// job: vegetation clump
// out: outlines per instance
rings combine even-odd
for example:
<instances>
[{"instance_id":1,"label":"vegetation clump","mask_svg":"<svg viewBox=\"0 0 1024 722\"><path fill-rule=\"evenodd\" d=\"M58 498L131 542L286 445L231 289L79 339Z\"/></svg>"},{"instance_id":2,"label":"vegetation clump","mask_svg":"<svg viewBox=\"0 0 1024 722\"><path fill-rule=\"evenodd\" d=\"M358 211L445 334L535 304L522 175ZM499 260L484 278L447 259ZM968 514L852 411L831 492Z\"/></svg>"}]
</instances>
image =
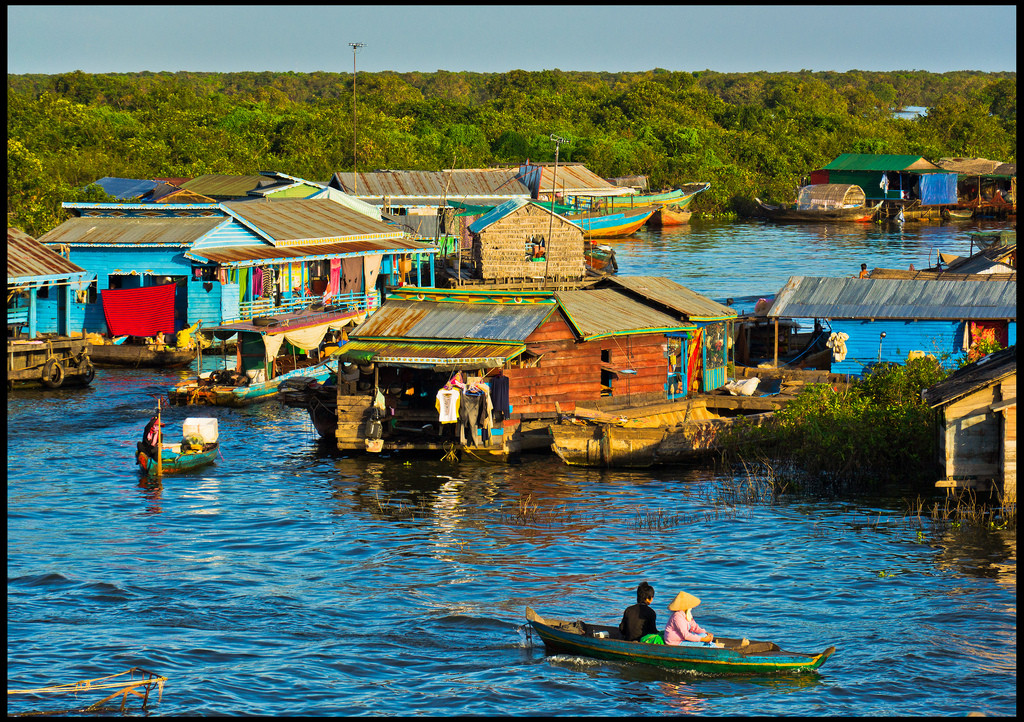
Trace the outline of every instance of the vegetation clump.
<instances>
[{"instance_id":1,"label":"vegetation clump","mask_svg":"<svg viewBox=\"0 0 1024 722\"><path fill-rule=\"evenodd\" d=\"M809 384L795 399L777 412L771 422L758 429L736 429L745 438L742 444L724 444L733 449L724 454L725 461L735 463L744 457L766 459L799 471L799 479L791 480L793 487L835 487L850 490L875 484L897 481L914 485L933 482L938 472L936 413L921 398L922 391L945 378L949 374L935 358L926 357L909 360L906 365L882 364L875 366L862 380L842 390L828 384Z\"/></svg>"}]
</instances>

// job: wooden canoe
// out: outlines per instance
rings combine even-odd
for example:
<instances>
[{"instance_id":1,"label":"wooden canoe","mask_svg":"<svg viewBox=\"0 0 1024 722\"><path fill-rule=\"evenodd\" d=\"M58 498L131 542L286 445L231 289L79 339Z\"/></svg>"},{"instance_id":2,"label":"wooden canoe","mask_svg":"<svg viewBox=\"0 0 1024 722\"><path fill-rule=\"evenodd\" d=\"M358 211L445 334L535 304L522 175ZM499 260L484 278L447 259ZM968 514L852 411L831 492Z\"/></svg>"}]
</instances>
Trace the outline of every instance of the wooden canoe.
<instances>
[{"instance_id":1,"label":"wooden canoe","mask_svg":"<svg viewBox=\"0 0 1024 722\"><path fill-rule=\"evenodd\" d=\"M641 228L658 208L652 207L643 208L629 209L606 214L592 213L573 214L565 216L566 219L583 229L585 239L614 238L629 236Z\"/></svg>"},{"instance_id":2,"label":"wooden canoe","mask_svg":"<svg viewBox=\"0 0 1024 722\"><path fill-rule=\"evenodd\" d=\"M614 210L654 205L663 205L676 208L680 211L684 211L698 194L710 188L711 183L694 183L665 192L649 194L641 194L629 196L617 196L611 197L604 201Z\"/></svg>"},{"instance_id":3,"label":"wooden canoe","mask_svg":"<svg viewBox=\"0 0 1024 722\"><path fill-rule=\"evenodd\" d=\"M120 367L163 368L179 368L189 365L196 356L196 348L182 349L151 344L126 344L89 344L89 355L94 365L101 368Z\"/></svg>"},{"instance_id":4,"label":"wooden canoe","mask_svg":"<svg viewBox=\"0 0 1024 722\"><path fill-rule=\"evenodd\" d=\"M833 645L819 653L792 652L783 650L773 642L751 640L745 645L739 639L715 638L716 642L724 643L724 648L698 646L650 644L623 640L617 627L591 624L583 622L567 622L543 617L527 606L525 617L544 642L546 652L553 654L563 653L619 662L637 663L714 675L748 674L765 675L801 673L818 670L835 651ZM607 637L594 636L603 632Z\"/></svg>"},{"instance_id":5,"label":"wooden canoe","mask_svg":"<svg viewBox=\"0 0 1024 722\"><path fill-rule=\"evenodd\" d=\"M614 250L610 246L602 245L596 245L589 241L585 241L584 248L584 260L587 267L595 271L605 273L616 273L618 268Z\"/></svg>"},{"instance_id":6,"label":"wooden canoe","mask_svg":"<svg viewBox=\"0 0 1024 722\"><path fill-rule=\"evenodd\" d=\"M185 452L181 452L181 444L166 444L162 446L161 462L163 475L176 474L194 470L215 462L219 447L217 443L203 445L203 450ZM137 454L137 462L140 468L149 476L157 476L157 462L155 456L151 456L140 450Z\"/></svg>"}]
</instances>

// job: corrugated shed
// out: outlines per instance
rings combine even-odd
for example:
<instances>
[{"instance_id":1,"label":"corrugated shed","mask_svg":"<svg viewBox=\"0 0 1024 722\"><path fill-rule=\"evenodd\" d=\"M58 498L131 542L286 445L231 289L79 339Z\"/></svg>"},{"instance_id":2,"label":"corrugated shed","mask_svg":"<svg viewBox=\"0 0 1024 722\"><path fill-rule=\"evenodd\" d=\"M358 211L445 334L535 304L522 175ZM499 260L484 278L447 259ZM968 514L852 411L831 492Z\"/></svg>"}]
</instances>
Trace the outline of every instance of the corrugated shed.
<instances>
[{"instance_id":1,"label":"corrugated shed","mask_svg":"<svg viewBox=\"0 0 1024 722\"><path fill-rule=\"evenodd\" d=\"M920 156L909 155L875 154L842 154L822 168L826 170L855 171L903 171L938 170L939 167Z\"/></svg>"},{"instance_id":2,"label":"corrugated shed","mask_svg":"<svg viewBox=\"0 0 1024 722\"><path fill-rule=\"evenodd\" d=\"M932 407L945 405L1008 376L1016 373L1016 349L1015 345L1008 348L995 352L961 368L942 381L922 392L922 399Z\"/></svg>"},{"instance_id":3,"label":"corrugated shed","mask_svg":"<svg viewBox=\"0 0 1024 722\"><path fill-rule=\"evenodd\" d=\"M555 296L570 322L581 337L587 339L633 332L657 331L675 331L694 327L691 323L660 311L630 298L625 292L612 288L556 292Z\"/></svg>"},{"instance_id":4,"label":"corrugated shed","mask_svg":"<svg viewBox=\"0 0 1024 722\"><path fill-rule=\"evenodd\" d=\"M717 302L665 277L643 276L613 276L608 278L607 282L623 287L647 299L661 304L683 315L691 321L713 321L736 317L737 313L735 309Z\"/></svg>"},{"instance_id":5,"label":"corrugated shed","mask_svg":"<svg viewBox=\"0 0 1024 722\"><path fill-rule=\"evenodd\" d=\"M288 246L254 245L224 246L206 248L198 247L186 252L186 257L228 265L250 265L260 262L272 263L299 259L308 260L379 253L436 253L438 248L413 241L400 239L388 240L361 240L332 243L292 245Z\"/></svg>"},{"instance_id":6,"label":"corrugated shed","mask_svg":"<svg viewBox=\"0 0 1024 722\"><path fill-rule=\"evenodd\" d=\"M385 365L416 365L453 368L464 367L468 368L495 367L522 353L525 348L524 344L486 344L397 341L371 341L351 340L342 347L339 355L340 359L360 362L371 361Z\"/></svg>"},{"instance_id":7,"label":"corrugated shed","mask_svg":"<svg viewBox=\"0 0 1024 722\"><path fill-rule=\"evenodd\" d=\"M416 301L389 299L363 323L348 335L353 339L417 339L482 340L512 342L523 342L555 309L554 304L471 303Z\"/></svg>"},{"instance_id":8,"label":"corrugated shed","mask_svg":"<svg viewBox=\"0 0 1024 722\"><path fill-rule=\"evenodd\" d=\"M20 229L8 227L7 256L7 274L8 284L32 281L36 279L51 279L55 277L68 277L84 275L86 270L50 249Z\"/></svg>"},{"instance_id":9,"label":"corrugated shed","mask_svg":"<svg viewBox=\"0 0 1024 722\"><path fill-rule=\"evenodd\" d=\"M150 180L109 177L105 177L93 182L98 185L109 195L120 200L124 200L141 197L152 191L160 184L158 181Z\"/></svg>"},{"instance_id":10,"label":"corrugated shed","mask_svg":"<svg viewBox=\"0 0 1024 722\"><path fill-rule=\"evenodd\" d=\"M83 216L69 219L40 238L40 243L72 245L116 245L120 246L155 245L189 246L199 238L229 220L222 216L197 218L160 217L154 218L123 218Z\"/></svg>"},{"instance_id":11,"label":"corrugated shed","mask_svg":"<svg viewBox=\"0 0 1024 722\"><path fill-rule=\"evenodd\" d=\"M888 319L949 319L1016 319L1016 281L978 283L965 281L869 279L793 276L778 294L768 313L771 318Z\"/></svg>"},{"instance_id":12,"label":"corrugated shed","mask_svg":"<svg viewBox=\"0 0 1024 722\"><path fill-rule=\"evenodd\" d=\"M398 200L438 200L442 198L471 200L486 198L530 197L530 191L518 178L515 169L454 169L441 171L407 171L385 170L363 173L335 173L332 185L358 198L379 200L386 197L392 205L401 205Z\"/></svg>"},{"instance_id":13,"label":"corrugated shed","mask_svg":"<svg viewBox=\"0 0 1024 722\"><path fill-rule=\"evenodd\" d=\"M226 198L246 196L250 190L254 190L265 176L257 175L237 175L207 174L193 179L181 184L181 188L213 198Z\"/></svg>"},{"instance_id":14,"label":"corrugated shed","mask_svg":"<svg viewBox=\"0 0 1024 722\"><path fill-rule=\"evenodd\" d=\"M403 238L403 232L329 199L285 199L273 203L265 202L226 202L220 205L233 216L262 235L270 242L277 246L355 240L387 240Z\"/></svg>"}]
</instances>

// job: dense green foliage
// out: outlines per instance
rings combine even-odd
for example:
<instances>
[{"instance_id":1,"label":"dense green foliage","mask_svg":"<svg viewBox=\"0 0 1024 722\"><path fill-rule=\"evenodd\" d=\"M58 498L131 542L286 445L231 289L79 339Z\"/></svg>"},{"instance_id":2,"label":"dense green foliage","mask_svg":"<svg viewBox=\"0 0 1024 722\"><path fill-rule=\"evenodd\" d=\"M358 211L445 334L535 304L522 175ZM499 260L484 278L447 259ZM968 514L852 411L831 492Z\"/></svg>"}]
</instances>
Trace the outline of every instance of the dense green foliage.
<instances>
[{"instance_id":1,"label":"dense green foliage","mask_svg":"<svg viewBox=\"0 0 1024 722\"><path fill-rule=\"evenodd\" d=\"M843 391L826 384L810 384L792 402L776 412L774 422L760 430L760 436L754 446L744 445L744 455L756 454L787 463L801 470L802 484L856 486L867 482L890 481L932 483L938 470L936 412L921 399L921 391L945 378L949 374L933 357L909 360L906 365L888 364L876 367L860 381Z\"/></svg>"},{"instance_id":2,"label":"dense green foliage","mask_svg":"<svg viewBox=\"0 0 1024 722\"><path fill-rule=\"evenodd\" d=\"M654 189L699 181L712 181L712 189L698 197L694 209L710 215L737 211L745 199L791 200L801 179L842 152L907 153L934 159L945 156L979 156L1014 162L1016 149L1015 73L837 72L756 73L672 72L659 69L638 73L561 72L455 73L359 73L354 93L351 73L171 73L8 75L8 222L38 236L63 220L60 201L83 199L77 190L102 177L193 177L207 173L247 174L270 169L320 181L353 167L353 96L358 170L467 168L553 160L552 132L572 140L560 149L560 160L579 162L605 177L645 173ZM928 106L928 117L915 121L893 118L892 110L907 105Z\"/></svg>"}]
</instances>

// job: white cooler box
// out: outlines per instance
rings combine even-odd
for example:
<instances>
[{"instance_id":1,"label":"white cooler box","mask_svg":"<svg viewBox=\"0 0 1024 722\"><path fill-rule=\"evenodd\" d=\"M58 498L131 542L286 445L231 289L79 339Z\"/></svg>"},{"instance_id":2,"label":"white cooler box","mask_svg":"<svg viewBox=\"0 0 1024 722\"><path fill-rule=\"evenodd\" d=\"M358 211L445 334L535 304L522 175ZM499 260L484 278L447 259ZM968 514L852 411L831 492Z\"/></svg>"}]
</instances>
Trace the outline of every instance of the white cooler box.
<instances>
[{"instance_id":1,"label":"white cooler box","mask_svg":"<svg viewBox=\"0 0 1024 722\"><path fill-rule=\"evenodd\" d=\"M188 418L184 420L183 429L183 436L188 437L192 435L198 436L202 439L204 443L217 443L218 439L218 418Z\"/></svg>"}]
</instances>

